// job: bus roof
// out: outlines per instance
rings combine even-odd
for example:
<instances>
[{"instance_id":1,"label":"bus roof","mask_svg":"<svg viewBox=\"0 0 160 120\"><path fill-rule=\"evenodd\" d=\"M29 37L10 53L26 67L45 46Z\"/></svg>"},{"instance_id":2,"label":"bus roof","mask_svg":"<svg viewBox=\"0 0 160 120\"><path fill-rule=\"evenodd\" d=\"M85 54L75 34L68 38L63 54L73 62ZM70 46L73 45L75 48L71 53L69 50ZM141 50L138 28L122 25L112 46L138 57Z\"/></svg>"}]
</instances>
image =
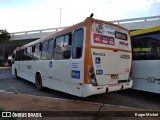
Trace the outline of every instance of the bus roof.
<instances>
[{"instance_id":1,"label":"bus roof","mask_svg":"<svg viewBox=\"0 0 160 120\"><path fill-rule=\"evenodd\" d=\"M153 32L158 31L160 30L160 26L156 26L154 27L141 30L139 30L131 32L131 34L129 35L133 36L142 34L149 33Z\"/></svg>"},{"instance_id":2,"label":"bus roof","mask_svg":"<svg viewBox=\"0 0 160 120\"><path fill-rule=\"evenodd\" d=\"M26 44L21 47L17 47L15 50L15 51L23 49L36 44L43 42L43 41L55 38L55 37L63 34L68 33L83 26L86 26L86 21L82 21L84 22L81 22L70 27L64 29L60 31L53 33L49 35L36 40L27 44Z\"/></svg>"},{"instance_id":3,"label":"bus roof","mask_svg":"<svg viewBox=\"0 0 160 120\"><path fill-rule=\"evenodd\" d=\"M18 47L13 51L15 51L27 48L28 47L42 42L47 40L52 39L58 36L71 32L75 30L84 26L87 26L87 23L90 22L102 23L109 24L109 25L117 27L127 31L129 31L129 30L121 26L114 24L110 22L108 22L101 20L96 19L88 17L84 20L84 21L69 27L57 32L51 34L47 36L43 37L39 39L37 39L37 40L22 46L23 47Z\"/></svg>"}]
</instances>

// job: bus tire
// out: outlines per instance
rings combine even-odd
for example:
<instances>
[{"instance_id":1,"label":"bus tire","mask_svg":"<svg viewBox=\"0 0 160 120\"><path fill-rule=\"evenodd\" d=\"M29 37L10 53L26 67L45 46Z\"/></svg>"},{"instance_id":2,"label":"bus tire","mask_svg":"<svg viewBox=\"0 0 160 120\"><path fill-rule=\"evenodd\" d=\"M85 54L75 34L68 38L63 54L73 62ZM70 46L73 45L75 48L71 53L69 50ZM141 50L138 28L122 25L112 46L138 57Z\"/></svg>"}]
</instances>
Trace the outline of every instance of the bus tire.
<instances>
[{"instance_id":1,"label":"bus tire","mask_svg":"<svg viewBox=\"0 0 160 120\"><path fill-rule=\"evenodd\" d=\"M20 78L17 73L17 69L15 69L15 75L17 80L21 79Z\"/></svg>"},{"instance_id":2,"label":"bus tire","mask_svg":"<svg viewBox=\"0 0 160 120\"><path fill-rule=\"evenodd\" d=\"M43 86L42 88L42 78L40 74L38 72L36 75L35 84L36 82L36 87L38 90L42 90Z\"/></svg>"}]
</instances>

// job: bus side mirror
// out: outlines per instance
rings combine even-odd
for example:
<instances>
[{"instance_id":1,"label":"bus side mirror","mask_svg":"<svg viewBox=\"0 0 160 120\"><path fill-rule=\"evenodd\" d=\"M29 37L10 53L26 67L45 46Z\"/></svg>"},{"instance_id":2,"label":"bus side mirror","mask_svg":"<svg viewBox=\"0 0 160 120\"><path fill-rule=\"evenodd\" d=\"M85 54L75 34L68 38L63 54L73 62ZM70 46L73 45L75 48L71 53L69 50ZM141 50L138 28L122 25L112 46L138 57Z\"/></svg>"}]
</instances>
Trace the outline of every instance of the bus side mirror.
<instances>
[{"instance_id":1,"label":"bus side mirror","mask_svg":"<svg viewBox=\"0 0 160 120\"><path fill-rule=\"evenodd\" d=\"M71 51L70 50L66 50L64 51L63 52L63 58L70 58L71 56Z\"/></svg>"}]
</instances>

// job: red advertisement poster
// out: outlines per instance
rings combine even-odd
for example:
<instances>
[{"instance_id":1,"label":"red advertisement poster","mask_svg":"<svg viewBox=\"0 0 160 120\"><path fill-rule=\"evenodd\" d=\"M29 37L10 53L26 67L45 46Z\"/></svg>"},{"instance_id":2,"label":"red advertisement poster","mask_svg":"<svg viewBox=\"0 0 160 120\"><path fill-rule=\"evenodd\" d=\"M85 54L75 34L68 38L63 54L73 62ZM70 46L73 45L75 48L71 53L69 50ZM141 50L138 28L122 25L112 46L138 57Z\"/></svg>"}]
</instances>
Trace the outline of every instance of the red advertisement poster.
<instances>
[{"instance_id":1,"label":"red advertisement poster","mask_svg":"<svg viewBox=\"0 0 160 120\"><path fill-rule=\"evenodd\" d=\"M113 45L115 44L114 38L109 36L102 35L98 34L94 34L94 43L106 44Z\"/></svg>"}]
</instances>

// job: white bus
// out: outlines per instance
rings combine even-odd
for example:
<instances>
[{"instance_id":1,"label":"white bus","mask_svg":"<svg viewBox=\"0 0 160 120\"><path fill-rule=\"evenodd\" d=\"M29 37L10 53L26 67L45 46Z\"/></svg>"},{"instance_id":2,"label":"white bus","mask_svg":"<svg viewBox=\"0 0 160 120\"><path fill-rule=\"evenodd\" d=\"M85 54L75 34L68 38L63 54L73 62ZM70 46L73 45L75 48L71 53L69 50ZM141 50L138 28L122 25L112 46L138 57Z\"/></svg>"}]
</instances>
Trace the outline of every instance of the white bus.
<instances>
[{"instance_id":1,"label":"white bus","mask_svg":"<svg viewBox=\"0 0 160 120\"><path fill-rule=\"evenodd\" d=\"M134 89L151 92L160 94L160 26L155 26L157 27L154 27L142 30L135 31L131 32L133 53L133 73L132 77L134 82L133 87Z\"/></svg>"},{"instance_id":2,"label":"white bus","mask_svg":"<svg viewBox=\"0 0 160 120\"><path fill-rule=\"evenodd\" d=\"M84 21L82 22L67 28L61 31L52 34L18 48L14 52L13 56L12 73L18 78L23 78L36 84L37 89L42 89L42 87L45 87L56 90L71 94L76 96L85 97L92 95L121 90L123 89L127 89L132 87L131 73L131 65L132 57L131 46L131 42L128 30L120 26L107 22L101 20L97 20L89 17Z\"/></svg>"}]
</instances>

